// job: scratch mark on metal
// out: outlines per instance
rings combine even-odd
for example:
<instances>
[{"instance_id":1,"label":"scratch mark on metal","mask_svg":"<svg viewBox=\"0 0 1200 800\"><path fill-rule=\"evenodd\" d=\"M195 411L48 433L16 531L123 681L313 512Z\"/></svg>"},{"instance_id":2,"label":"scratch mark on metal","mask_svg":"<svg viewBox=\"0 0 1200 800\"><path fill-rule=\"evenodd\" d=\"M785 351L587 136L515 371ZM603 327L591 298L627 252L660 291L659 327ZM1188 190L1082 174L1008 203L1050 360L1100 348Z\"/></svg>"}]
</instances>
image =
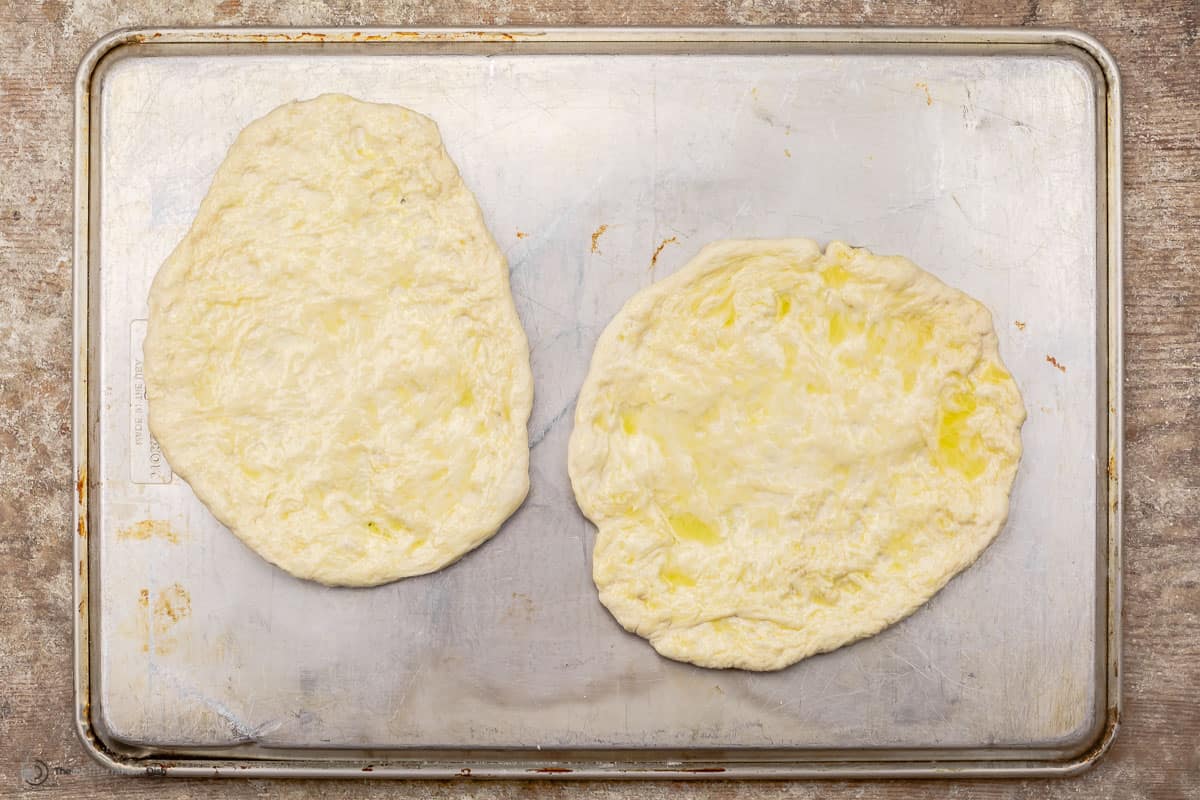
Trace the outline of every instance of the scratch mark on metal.
<instances>
[{"instance_id":1,"label":"scratch mark on metal","mask_svg":"<svg viewBox=\"0 0 1200 800\"><path fill-rule=\"evenodd\" d=\"M531 450L540 445L545 439L550 431L564 418L567 413L573 406L578 397L577 392L564 407L558 411L552 419L531 437L530 444Z\"/></svg>"},{"instance_id":2,"label":"scratch mark on metal","mask_svg":"<svg viewBox=\"0 0 1200 800\"><path fill-rule=\"evenodd\" d=\"M514 289L512 291L513 295L547 312L555 315L565 320L571 320L573 316L560 310L547 305L525 294Z\"/></svg>"},{"instance_id":3,"label":"scratch mark on metal","mask_svg":"<svg viewBox=\"0 0 1200 800\"><path fill-rule=\"evenodd\" d=\"M924 679L932 682L936 680L923 669L910 660L889 647L887 650L891 656L909 666L913 671Z\"/></svg>"},{"instance_id":4,"label":"scratch mark on metal","mask_svg":"<svg viewBox=\"0 0 1200 800\"><path fill-rule=\"evenodd\" d=\"M951 192L951 197L956 206L965 219L970 220L965 211L961 203L955 194Z\"/></svg>"},{"instance_id":5,"label":"scratch mark on metal","mask_svg":"<svg viewBox=\"0 0 1200 800\"><path fill-rule=\"evenodd\" d=\"M219 700L210 696L188 684L171 671L164 669L155 662L151 661L150 668L156 678L164 679L182 696L206 707L223 720L240 742L252 742L282 726L282 721L273 719L254 726L250 725L228 706Z\"/></svg>"}]
</instances>

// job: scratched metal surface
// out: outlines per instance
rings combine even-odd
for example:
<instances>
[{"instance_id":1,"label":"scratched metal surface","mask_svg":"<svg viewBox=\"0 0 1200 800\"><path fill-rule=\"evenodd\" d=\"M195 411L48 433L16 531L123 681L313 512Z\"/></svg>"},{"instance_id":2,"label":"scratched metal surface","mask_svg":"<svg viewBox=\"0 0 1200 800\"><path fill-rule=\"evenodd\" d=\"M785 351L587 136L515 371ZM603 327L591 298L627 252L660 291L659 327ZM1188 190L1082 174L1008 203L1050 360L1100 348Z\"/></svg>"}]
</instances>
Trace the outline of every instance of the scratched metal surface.
<instances>
[{"instance_id":1,"label":"scratched metal surface","mask_svg":"<svg viewBox=\"0 0 1200 800\"><path fill-rule=\"evenodd\" d=\"M141 45L101 65L93 88L99 123L92 132L94 234L90 248L92 429L91 451L92 713L98 731L113 748L166 755L242 746L242 755L303 755L318 747L403 753L414 748L783 748L873 752L876 758L1058 755L1091 741L1104 716L1103 525L1105 302L1097 193L1097 76L1065 51L916 50L795 44L753 54L722 46L650 49L578 44L554 55L523 47L448 53L398 49ZM878 636L773 674L710 671L668 661L617 625L597 601L589 576L593 530L574 505L564 462L574 400L599 331L631 294L683 265L703 244L719 237L836 238L910 258L992 308L1004 358L1022 388L1029 414L1009 525L982 558L916 614ZM526 503L491 542L439 573L368 590L332 589L294 579L258 558L217 522L161 460L144 430L137 347L150 279L187 228L223 155L241 127L281 103L335 91L408 106L433 117L511 265L513 292L531 344L537 398L530 424L532 490Z\"/></svg>"}]
</instances>

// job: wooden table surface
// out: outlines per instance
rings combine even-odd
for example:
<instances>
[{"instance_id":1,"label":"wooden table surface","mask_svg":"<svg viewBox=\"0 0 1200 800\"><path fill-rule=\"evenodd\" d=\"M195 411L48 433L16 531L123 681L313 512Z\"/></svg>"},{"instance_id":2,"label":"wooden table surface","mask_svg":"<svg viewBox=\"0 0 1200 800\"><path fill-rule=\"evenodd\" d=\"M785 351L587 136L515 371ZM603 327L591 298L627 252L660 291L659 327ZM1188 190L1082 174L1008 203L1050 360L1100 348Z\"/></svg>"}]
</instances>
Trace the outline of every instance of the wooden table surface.
<instances>
[{"instance_id":1,"label":"wooden table surface","mask_svg":"<svg viewBox=\"0 0 1200 800\"><path fill-rule=\"evenodd\" d=\"M1020 797L1200 798L1200 314L1200 2L1186 0L1086 3L1075 0L993 0L903 3L880 0L847 1L840 10L816 1L742 0L624 3L619 0L486 0L420 1L227 0L218 3L141 0L0 0L0 428L0 796L185 798L237 796L420 797L771 797L812 798L945 796L959 798ZM1074 779L1004 781L723 783L445 783L158 780L118 777L91 761L76 739L72 721L71 328L72 84L81 55L100 35L124 25L373 25L723 25L727 24L1057 26L1078 28L1099 38L1114 54L1122 72L1125 101L1126 492L1125 501L1124 719L1117 742L1097 767Z\"/></svg>"}]
</instances>

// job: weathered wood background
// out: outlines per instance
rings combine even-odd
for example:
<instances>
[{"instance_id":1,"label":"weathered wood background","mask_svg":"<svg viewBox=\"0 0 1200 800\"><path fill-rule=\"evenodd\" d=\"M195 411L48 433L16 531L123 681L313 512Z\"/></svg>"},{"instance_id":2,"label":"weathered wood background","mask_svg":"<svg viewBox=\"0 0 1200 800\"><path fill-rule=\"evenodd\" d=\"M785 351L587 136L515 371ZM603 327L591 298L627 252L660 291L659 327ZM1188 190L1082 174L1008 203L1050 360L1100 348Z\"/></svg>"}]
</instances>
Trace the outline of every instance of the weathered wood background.
<instances>
[{"instance_id":1,"label":"weathered wood background","mask_svg":"<svg viewBox=\"0 0 1200 800\"><path fill-rule=\"evenodd\" d=\"M857 0L838 5L810 0L740 0L624 3L619 0L405 0L394 2L299 0L228 0L218 3L171 0L0 0L0 401L0 794L7 796L186 798L237 796L420 797L774 797L809 798L945 796L959 798L1019 797L1200 798L1200 236L1200 4L1194 0L1138 0L1098 4L1072 0L921 0L915 3ZM90 761L76 739L72 724L71 619L70 317L72 80L81 55L98 36L124 25L393 25L589 24L1026 25L1075 27L1095 35L1114 53L1123 73L1125 96L1127 439L1125 518L1125 716L1117 744L1097 767L1078 778L1050 781L783 783L352 783L168 781L116 777Z\"/></svg>"}]
</instances>

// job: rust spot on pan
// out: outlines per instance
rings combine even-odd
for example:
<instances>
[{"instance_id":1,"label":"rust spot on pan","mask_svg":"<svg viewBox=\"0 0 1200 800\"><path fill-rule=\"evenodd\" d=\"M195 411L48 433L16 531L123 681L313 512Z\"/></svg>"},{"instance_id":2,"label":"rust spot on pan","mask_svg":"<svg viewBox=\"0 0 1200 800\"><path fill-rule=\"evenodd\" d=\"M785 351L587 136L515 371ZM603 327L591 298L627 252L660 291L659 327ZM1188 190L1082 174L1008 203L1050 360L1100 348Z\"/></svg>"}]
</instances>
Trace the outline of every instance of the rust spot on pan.
<instances>
[{"instance_id":1,"label":"rust spot on pan","mask_svg":"<svg viewBox=\"0 0 1200 800\"><path fill-rule=\"evenodd\" d=\"M78 502L81 506L84 504L86 500L87 478L86 467L82 467L76 482L76 490Z\"/></svg>"},{"instance_id":2,"label":"rust spot on pan","mask_svg":"<svg viewBox=\"0 0 1200 800\"><path fill-rule=\"evenodd\" d=\"M1110 480L1116 477L1116 470L1115 457L1110 454L1107 461L1107 475Z\"/></svg>"},{"instance_id":3,"label":"rust spot on pan","mask_svg":"<svg viewBox=\"0 0 1200 800\"><path fill-rule=\"evenodd\" d=\"M573 772L572 769L559 767L543 767L539 768L533 768L526 771L542 774L560 774Z\"/></svg>"},{"instance_id":4,"label":"rust spot on pan","mask_svg":"<svg viewBox=\"0 0 1200 800\"><path fill-rule=\"evenodd\" d=\"M373 772L374 767L369 765L362 768L361 769L362 772Z\"/></svg>"},{"instance_id":5,"label":"rust spot on pan","mask_svg":"<svg viewBox=\"0 0 1200 800\"><path fill-rule=\"evenodd\" d=\"M260 34L249 37L255 41L268 42L275 41L298 42L324 41L326 37L324 33L303 32L296 34ZM218 34L216 38L223 39L233 38L224 34Z\"/></svg>"},{"instance_id":6,"label":"rust spot on pan","mask_svg":"<svg viewBox=\"0 0 1200 800\"><path fill-rule=\"evenodd\" d=\"M361 32L355 32L350 35L350 41L367 42L381 42L415 40L441 42L471 41L498 42L514 42L520 39L529 39L544 36L542 32L507 32L478 30L451 33L437 32L397 31L381 34L368 34ZM320 37L324 38L322 34L300 34L301 37ZM297 40L297 37L284 37L288 40Z\"/></svg>"},{"instance_id":7,"label":"rust spot on pan","mask_svg":"<svg viewBox=\"0 0 1200 800\"><path fill-rule=\"evenodd\" d=\"M397 31L392 34L392 38L417 39L432 41L462 41L467 40L490 41L502 41L513 42L519 38L530 38L544 34L538 33L520 33L516 34L507 32L485 31L465 31L454 33L422 33L414 31Z\"/></svg>"},{"instance_id":8,"label":"rust spot on pan","mask_svg":"<svg viewBox=\"0 0 1200 800\"><path fill-rule=\"evenodd\" d=\"M1104 730L1093 743L1090 749L1076 759L1075 763L1079 765L1088 765L1092 764L1105 754L1116 737L1117 731L1120 726L1120 710L1112 706L1108 711L1108 718Z\"/></svg>"},{"instance_id":9,"label":"rust spot on pan","mask_svg":"<svg viewBox=\"0 0 1200 800\"><path fill-rule=\"evenodd\" d=\"M252 41L267 43L275 41L290 42L323 42L327 35L320 33L302 32L297 34L258 34L248 37ZM225 34L217 34L216 38L220 40L227 40L233 38Z\"/></svg>"},{"instance_id":10,"label":"rust spot on pan","mask_svg":"<svg viewBox=\"0 0 1200 800\"><path fill-rule=\"evenodd\" d=\"M1059 362L1054 356L1048 354L1045 358L1046 361L1060 371L1066 374L1067 370L1067 367Z\"/></svg>"},{"instance_id":11,"label":"rust spot on pan","mask_svg":"<svg viewBox=\"0 0 1200 800\"><path fill-rule=\"evenodd\" d=\"M470 768L461 768L458 773L460 777L472 777L472 772Z\"/></svg>"},{"instance_id":12,"label":"rust spot on pan","mask_svg":"<svg viewBox=\"0 0 1200 800\"><path fill-rule=\"evenodd\" d=\"M87 531L85 519L81 516L78 522L78 533L79 537L86 539L87 537Z\"/></svg>"},{"instance_id":13,"label":"rust spot on pan","mask_svg":"<svg viewBox=\"0 0 1200 800\"><path fill-rule=\"evenodd\" d=\"M601 236L607 231L609 226L606 224L602 224L591 234L591 253L596 254L601 254L598 243Z\"/></svg>"},{"instance_id":14,"label":"rust spot on pan","mask_svg":"<svg viewBox=\"0 0 1200 800\"><path fill-rule=\"evenodd\" d=\"M515 234L517 239L523 239L527 238L529 234L525 232L518 229Z\"/></svg>"},{"instance_id":15,"label":"rust spot on pan","mask_svg":"<svg viewBox=\"0 0 1200 800\"><path fill-rule=\"evenodd\" d=\"M263 43L282 42L377 42L424 41L431 42L464 42L469 41L492 42L515 42L521 39L532 39L544 36L543 32L509 32L476 30L450 33L440 32L394 31L383 33L352 32L348 37L335 36L331 39L326 33L305 31L295 34L281 33L240 35L221 32L211 34L207 37L217 41L246 40ZM149 38L142 34L136 34L129 40L136 43L142 42Z\"/></svg>"},{"instance_id":16,"label":"rust spot on pan","mask_svg":"<svg viewBox=\"0 0 1200 800\"><path fill-rule=\"evenodd\" d=\"M1014 323L1016 328L1023 331L1026 327L1026 323L1017 319Z\"/></svg>"}]
</instances>

